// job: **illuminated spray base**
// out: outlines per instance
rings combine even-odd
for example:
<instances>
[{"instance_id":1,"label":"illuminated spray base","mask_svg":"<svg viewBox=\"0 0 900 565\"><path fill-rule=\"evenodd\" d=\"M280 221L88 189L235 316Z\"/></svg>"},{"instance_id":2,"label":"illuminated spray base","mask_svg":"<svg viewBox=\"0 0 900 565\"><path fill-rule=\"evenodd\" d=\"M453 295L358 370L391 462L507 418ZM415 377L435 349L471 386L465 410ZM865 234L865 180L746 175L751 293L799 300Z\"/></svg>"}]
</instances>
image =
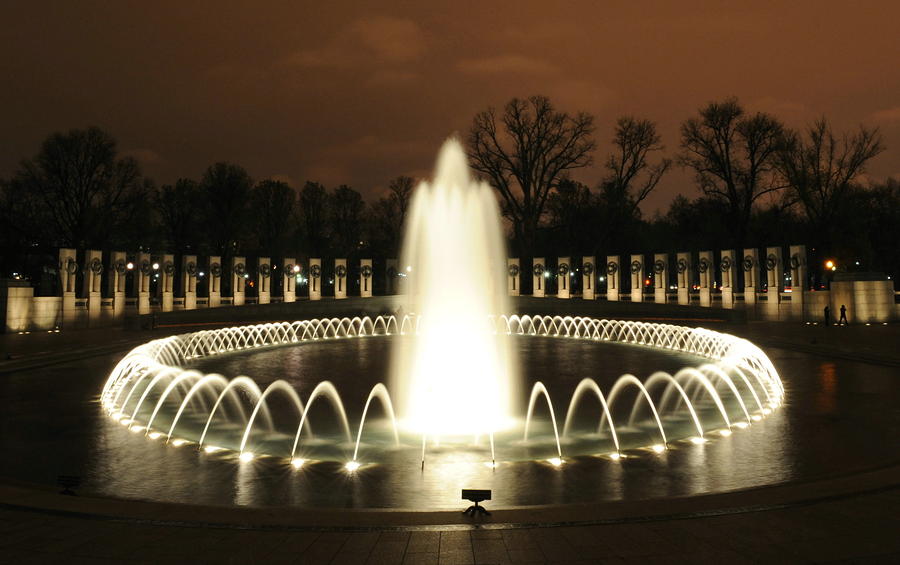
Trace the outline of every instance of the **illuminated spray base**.
<instances>
[{"instance_id":1,"label":"illuminated spray base","mask_svg":"<svg viewBox=\"0 0 900 565\"><path fill-rule=\"evenodd\" d=\"M120 423L152 440L161 439L174 446L193 445L207 452L228 451L205 440L210 431L224 420L239 431L234 451L242 462L261 455L284 457L297 468L306 462L297 455L302 442L315 441L308 412L321 397L327 398L340 424L345 445L353 448L353 457L345 463L346 470L355 471L361 464L357 459L371 402L378 400L390 424L395 447L401 447L401 435L388 388L379 382L370 390L354 435L338 390L328 381L319 382L304 400L289 382L277 379L262 391L255 381L243 375L230 380L218 374L205 374L182 367L199 358L265 347L282 346L320 340L415 334L420 317L380 316L376 318L336 318L265 324L196 332L151 341L132 350L114 367L100 395L104 409ZM697 444L704 443L711 432L728 437L734 428L746 428L782 404L785 395L782 381L766 355L749 341L716 331L663 324L595 319L582 317L502 316L492 319L497 331L513 335L555 337L631 344L696 355L710 362L682 369L674 375L658 371L643 381L630 374L621 375L605 393L592 378L583 378L573 392L560 430L552 400L542 382L533 384L525 418L523 441L528 442L534 410L543 399L550 414L556 455L547 459L556 466L563 462L563 448L572 432L573 417L586 396L599 402L597 434L607 433L616 449L607 455L615 460L622 457L619 438L623 430L643 422L653 428L659 441L646 447L658 453L665 451L671 442L686 439ZM289 453L251 453L251 440L274 430L268 403L278 394L292 405L296 414L296 430ZM628 419L623 423L613 410L631 387L637 390ZM667 434L667 423L688 419L692 425L693 435L674 438ZM186 419L205 423L200 434L193 437L179 432L178 424ZM712 403L716 421L703 424L697 403ZM421 434L422 466L424 466L428 439L442 439ZM492 464L497 460L493 432L489 436ZM737 408L738 418L730 417L728 407ZM643 409L645 421L637 420Z\"/></svg>"}]
</instances>

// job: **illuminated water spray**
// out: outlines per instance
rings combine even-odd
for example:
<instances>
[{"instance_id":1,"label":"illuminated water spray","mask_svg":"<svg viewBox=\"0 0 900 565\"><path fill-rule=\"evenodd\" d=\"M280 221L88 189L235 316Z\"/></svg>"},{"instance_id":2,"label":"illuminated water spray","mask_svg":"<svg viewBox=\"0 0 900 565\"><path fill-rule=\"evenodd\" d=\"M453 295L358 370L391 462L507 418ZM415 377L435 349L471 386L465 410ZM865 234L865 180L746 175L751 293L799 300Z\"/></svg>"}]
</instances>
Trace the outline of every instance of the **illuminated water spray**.
<instances>
[{"instance_id":1,"label":"illuminated water spray","mask_svg":"<svg viewBox=\"0 0 900 565\"><path fill-rule=\"evenodd\" d=\"M404 427L418 433L440 436L489 434L511 425L518 375L510 351L509 336L497 331L491 318L508 312L505 269L506 254L497 202L490 186L471 178L465 154L458 141L451 139L441 149L433 182L420 184L413 197L404 239L401 270L407 278L407 308L421 317L416 331L397 341L393 354L392 391L399 399L399 411Z\"/></svg>"}]
</instances>

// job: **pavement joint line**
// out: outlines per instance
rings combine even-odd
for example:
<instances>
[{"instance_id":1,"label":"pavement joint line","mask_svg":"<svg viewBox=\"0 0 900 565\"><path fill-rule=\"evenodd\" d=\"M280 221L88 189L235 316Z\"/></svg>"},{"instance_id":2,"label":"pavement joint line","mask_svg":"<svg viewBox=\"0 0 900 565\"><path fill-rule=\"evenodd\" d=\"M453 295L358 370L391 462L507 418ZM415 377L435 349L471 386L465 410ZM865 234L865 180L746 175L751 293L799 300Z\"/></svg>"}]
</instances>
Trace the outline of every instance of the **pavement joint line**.
<instances>
[{"instance_id":1,"label":"pavement joint line","mask_svg":"<svg viewBox=\"0 0 900 565\"><path fill-rule=\"evenodd\" d=\"M606 525L635 524L695 519L755 513L803 507L883 493L900 488L900 483L893 483L862 490L808 498L788 502L754 505L746 505L666 514L603 518L588 520L541 522L510 522L459 524L376 525L366 526L335 526L260 524L234 524L219 522L155 519L113 516L105 514L67 510L39 508L16 504L0 502L0 509L71 518L117 523L167 527L253 531L334 533L448 531L509 530Z\"/></svg>"}]
</instances>

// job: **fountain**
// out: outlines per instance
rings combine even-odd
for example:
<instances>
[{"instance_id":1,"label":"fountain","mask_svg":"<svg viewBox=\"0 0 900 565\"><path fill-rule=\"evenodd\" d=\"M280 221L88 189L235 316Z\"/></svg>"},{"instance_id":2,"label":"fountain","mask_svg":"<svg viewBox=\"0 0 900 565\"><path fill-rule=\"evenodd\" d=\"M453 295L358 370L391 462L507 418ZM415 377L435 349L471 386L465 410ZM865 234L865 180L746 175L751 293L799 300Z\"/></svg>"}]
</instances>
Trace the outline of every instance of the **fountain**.
<instances>
[{"instance_id":1,"label":"fountain","mask_svg":"<svg viewBox=\"0 0 900 565\"><path fill-rule=\"evenodd\" d=\"M720 332L665 324L572 317L511 315L506 294L505 255L496 201L489 186L470 179L463 150L456 141L448 141L440 152L434 183L422 183L414 196L404 246L402 270L407 279L406 313L387 316L304 320L200 331L151 341L132 350L112 371L100 395L104 410L130 430L176 447L193 446L202 454L232 453L242 463L263 456L280 458L297 469L315 461L338 461L351 473L384 454L419 451L422 470L430 448L471 453L494 469L498 462L546 461L556 468L575 456L605 457L616 461L640 452L663 453L678 442L700 445L757 423L783 403L784 386L767 356L752 343ZM367 383L359 420L352 421L338 386L327 380L300 389L282 378L259 381L246 376L228 377L195 369L211 359L281 347L304 347L312 343L374 338L392 340L391 384ZM656 371L644 380L627 373L606 384L583 374L561 414L545 382L532 381L525 408L514 347L529 339L570 340L691 356L696 362L673 373ZM331 409L327 419L319 407L323 403Z\"/></svg>"}]
</instances>

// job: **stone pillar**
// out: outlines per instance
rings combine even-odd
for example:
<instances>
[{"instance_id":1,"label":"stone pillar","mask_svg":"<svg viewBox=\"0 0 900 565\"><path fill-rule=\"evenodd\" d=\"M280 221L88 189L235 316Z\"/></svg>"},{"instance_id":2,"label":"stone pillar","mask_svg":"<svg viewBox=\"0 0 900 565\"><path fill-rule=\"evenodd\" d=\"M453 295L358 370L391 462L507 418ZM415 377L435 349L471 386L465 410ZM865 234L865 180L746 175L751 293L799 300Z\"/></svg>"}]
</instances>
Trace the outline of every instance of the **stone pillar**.
<instances>
[{"instance_id":1,"label":"stone pillar","mask_svg":"<svg viewBox=\"0 0 900 565\"><path fill-rule=\"evenodd\" d=\"M107 288L108 296L112 298L112 315L114 319L119 319L124 315L125 305L126 278L128 271L127 254L123 251L115 251L110 253L109 274L107 281Z\"/></svg>"},{"instance_id":2,"label":"stone pillar","mask_svg":"<svg viewBox=\"0 0 900 565\"><path fill-rule=\"evenodd\" d=\"M68 248L60 248L59 253L59 269L62 297L62 321L64 326L74 323L77 317L77 313L75 309L77 272L79 268L77 261L76 250Z\"/></svg>"},{"instance_id":3,"label":"stone pillar","mask_svg":"<svg viewBox=\"0 0 900 565\"><path fill-rule=\"evenodd\" d=\"M630 271L631 291L631 302L643 302L643 288L644 278L643 255L631 255Z\"/></svg>"},{"instance_id":4,"label":"stone pillar","mask_svg":"<svg viewBox=\"0 0 900 565\"><path fill-rule=\"evenodd\" d=\"M582 298L586 300L594 300L596 295L596 271L595 262L596 260L594 256L584 256L582 259L582 265L581 269L582 273Z\"/></svg>"},{"instance_id":5,"label":"stone pillar","mask_svg":"<svg viewBox=\"0 0 900 565\"><path fill-rule=\"evenodd\" d=\"M533 291L532 295L535 297L544 297L546 293L546 287L547 279L545 276L546 269L543 257L535 257L533 260L532 276L533 274Z\"/></svg>"},{"instance_id":6,"label":"stone pillar","mask_svg":"<svg viewBox=\"0 0 900 565\"><path fill-rule=\"evenodd\" d=\"M398 272L398 259L387 259L386 262L385 278L386 285L385 287L387 295L397 294L398 284L397 286Z\"/></svg>"},{"instance_id":7,"label":"stone pillar","mask_svg":"<svg viewBox=\"0 0 900 565\"><path fill-rule=\"evenodd\" d=\"M668 257L666 253L658 253L654 255L654 263L653 267L654 275L654 302L662 304L667 303L668 279Z\"/></svg>"},{"instance_id":8,"label":"stone pillar","mask_svg":"<svg viewBox=\"0 0 900 565\"><path fill-rule=\"evenodd\" d=\"M257 284L258 294L257 304L267 304L271 302L271 290L272 270L271 259L268 257L259 257L257 261L259 266L257 268L258 276Z\"/></svg>"},{"instance_id":9,"label":"stone pillar","mask_svg":"<svg viewBox=\"0 0 900 565\"><path fill-rule=\"evenodd\" d=\"M571 272L570 257L559 257L557 265L558 282L557 297L563 299L568 299L571 295Z\"/></svg>"},{"instance_id":10,"label":"stone pillar","mask_svg":"<svg viewBox=\"0 0 900 565\"><path fill-rule=\"evenodd\" d=\"M247 272L246 261L245 257L241 256L232 258L231 279L232 305L237 306L244 305L246 301L245 291L246 279L250 277Z\"/></svg>"},{"instance_id":11,"label":"stone pillar","mask_svg":"<svg viewBox=\"0 0 900 565\"><path fill-rule=\"evenodd\" d=\"M151 275L153 275L152 262L151 254L144 252L140 252L136 254L136 266L134 285L134 290L137 301L137 308L138 314L147 314L151 312L150 301Z\"/></svg>"},{"instance_id":12,"label":"stone pillar","mask_svg":"<svg viewBox=\"0 0 900 565\"><path fill-rule=\"evenodd\" d=\"M29 331L32 327L34 296L34 290L27 281L14 279L0 279L0 333L13 333Z\"/></svg>"},{"instance_id":13,"label":"stone pillar","mask_svg":"<svg viewBox=\"0 0 900 565\"><path fill-rule=\"evenodd\" d=\"M286 258L282 259L283 270L282 274L283 278L283 302L288 303L296 302L296 281L297 277L300 273L301 268L296 262L296 258Z\"/></svg>"},{"instance_id":14,"label":"stone pillar","mask_svg":"<svg viewBox=\"0 0 900 565\"><path fill-rule=\"evenodd\" d=\"M507 281L508 295L513 296L520 296L521 277L519 258L507 258L507 275L508 273Z\"/></svg>"},{"instance_id":15,"label":"stone pillar","mask_svg":"<svg viewBox=\"0 0 900 565\"><path fill-rule=\"evenodd\" d=\"M319 258L310 258L309 263L309 282L308 280L309 296L309 300L320 300L322 296L322 269L321 264L322 260Z\"/></svg>"},{"instance_id":16,"label":"stone pillar","mask_svg":"<svg viewBox=\"0 0 900 565\"><path fill-rule=\"evenodd\" d=\"M223 270L220 256L209 256L208 278L208 300L207 304L209 308L221 307L222 280Z\"/></svg>"},{"instance_id":17,"label":"stone pillar","mask_svg":"<svg viewBox=\"0 0 900 565\"><path fill-rule=\"evenodd\" d=\"M161 310L164 312L171 312L174 308L174 283L176 274L176 270L174 262L174 256L171 254L165 254L162 256L161 273L161 278L159 286L160 292L160 298Z\"/></svg>"},{"instance_id":18,"label":"stone pillar","mask_svg":"<svg viewBox=\"0 0 900 565\"><path fill-rule=\"evenodd\" d=\"M197 308L197 277L199 272L196 255L185 255L182 257L181 278L181 291L183 299L183 308L186 310L193 310Z\"/></svg>"},{"instance_id":19,"label":"stone pillar","mask_svg":"<svg viewBox=\"0 0 900 565\"><path fill-rule=\"evenodd\" d=\"M678 304L683 305L690 305L691 300L692 282L692 260L690 252L678 252L676 262L677 286L677 296Z\"/></svg>"},{"instance_id":20,"label":"stone pillar","mask_svg":"<svg viewBox=\"0 0 900 565\"><path fill-rule=\"evenodd\" d=\"M340 259L335 259L334 282L334 293L335 299L343 299L347 298L347 283L348 279L347 258L342 258Z\"/></svg>"},{"instance_id":21,"label":"stone pillar","mask_svg":"<svg viewBox=\"0 0 900 565\"><path fill-rule=\"evenodd\" d=\"M767 300L770 304L775 303L780 303L781 299L781 294L784 284L782 253L781 247L768 247L766 251L766 257L765 264L766 272Z\"/></svg>"},{"instance_id":22,"label":"stone pillar","mask_svg":"<svg viewBox=\"0 0 900 565\"><path fill-rule=\"evenodd\" d=\"M712 303L712 291L715 284L714 257L712 251L700 251L698 263L699 281L699 292L700 306L709 307Z\"/></svg>"},{"instance_id":23,"label":"stone pillar","mask_svg":"<svg viewBox=\"0 0 900 565\"><path fill-rule=\"evenodd\" d=\"M620 265L620 256L607 256L606 275L607 273L607 301L620 301L621 272Z\"/></svg>"},{"instance_id":24,"label":"stone pillar","mask_svg":"<svg viewBox=\"0 0 900 565\"><path fill-rule=\"evenodd\" d=\"M745 305L756 304L756 292L759 287L758 250L754 248L750 249L744 248L744 257L742 261L742 268L744 272L744 282L743 295Z\"/></svg>"},{"instance_id":25,"label":"stone pillar","mask_svg":"<svg viewBox=\"0 0 900 565\"><path fill-rule=\"evenodd\" d=\"M733 308L735 299L736 277L736 263L734 250L722 250L720 253L720 270L722 274L722 286L721 290L722 304L722 308Z\"/></svg>"},{"instance_id":26,"label":"stone pillar","mask_svg":"<svg viewBox=\"0 0 900 565\"><path fill-rule=\"evenodd\" d=\"M369 298L373 296L373 291L372 287L373 279L373 274L372 259L360 259L360 272L359 276L360 294L361 298Z\"/></svg>"},{"instance_id":27,"label":"stone pillar","mask_svg":"<svg viewBox=\"0 0 900 565\"><path fill-rule=\"evenodd\" d=\"M104 270L102 258L102 251L98 250L87 250L85 253L85 263L83 283L83 296L87 299L88 325L95 325L101 319L102 275Z\"/></svg>"},{"instance_id":28,"label":"stone pillar","mask_svg":"<svg viewBox=\"0 0 900 565\"><path fill-rule=\"evenodd\" d=\"M793 314L798 315L802 317L803 312L805 296L807 289L807 257L805 245L793 245L789 247L790 257L789 261L791 276L791 309Z\"/></svg>"}]
</instances>

